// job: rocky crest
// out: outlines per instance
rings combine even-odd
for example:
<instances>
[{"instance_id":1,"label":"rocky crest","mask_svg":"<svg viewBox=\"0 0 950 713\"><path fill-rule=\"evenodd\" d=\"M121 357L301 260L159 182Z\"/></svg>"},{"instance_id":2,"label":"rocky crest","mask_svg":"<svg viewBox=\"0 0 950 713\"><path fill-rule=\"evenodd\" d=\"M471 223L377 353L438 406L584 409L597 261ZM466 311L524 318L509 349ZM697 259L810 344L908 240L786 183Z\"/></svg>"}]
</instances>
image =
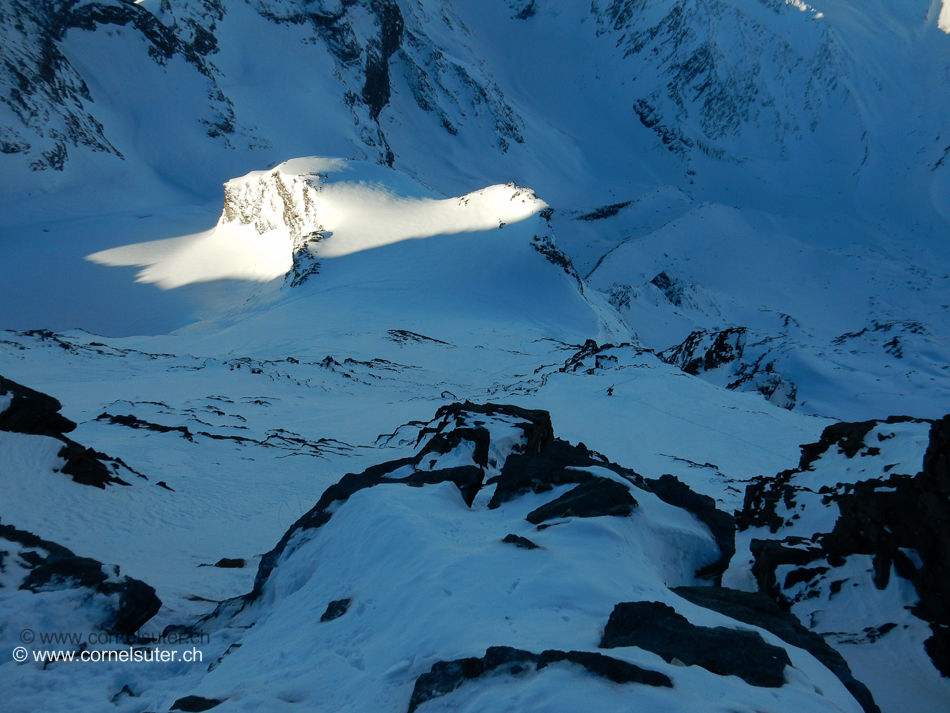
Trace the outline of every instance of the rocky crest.
<instances>
[{"instance_id":1,"label":"rocky crest","mask_svg":"<svg viewBox=\"0 0 950 713\"><path fill-rule=\"evenodd\" d=\"M104 489L108 485L130 485L117 475L121 467L133 473L123 462L81 445L64 435L76 429L76 424L58 413L62 407L58 400L46 394L39 392L0 376L0 397L7 396L11 399L4 410L0 410L0 431L50 437L64 443L57 456L65 461L59 471L71 476L75 482Z\"/></svg>"},{"instance_id":2,"label":"rocky crest","mask_svg":"<svg viewBox=\"0 0 950 713\"><path fill-rule=\"evenodd\" d=\"M365 633L369 616L384 616L389 604L366 598L360 585L329 580L321 568L337 556L326 550L346 541L348 567L375 548L375 535L357 545L344 530L355 523L373 530L407 516L412 525L402 536L425 551L410 555L403 573L399 548L387 550L393 595L414 614L394 623L406 637L433 636L425 622L444 606L471 608L482 624L452 639L451 649L464 655L412 666L407 677L405 710L410 712L444 697L450 706L490 692L503 679L515 687L532 686L557 672L578 672L607 683L631 686L629 696L638 697L638 687L673 690L680 678L701 669L734 686L772 689L779 698L795 678L788 669L802 665L790 645L812 651L869 713L878 711L868 691L852 677L847 664L820 640L765 598L717 587L697 587L704 566L722 572L734 551L732 518L670 475L650 481L579 444L573 445L555 437L548 412L495 404L453 403L440 408L431 422L408 424L387 437L389 443L414 431L417 454L347 474L324 492L317 504L290 528L275 548L263 557L252 592L224 602L194 627L242 631L249 626L266 627L286 598L320 580L314 635L336 637L356 626ZM508 598L522 581L533 582L535 566L549 569L559 550L594 532L624 532L610 547L630 537L637 553L653 552L640 538L644 527L664 532L652 547L676 547L686 566L665 573L664 582L693 582L683 590L655 583L647 569L632 569L623 576L643 583L645 598L601 600L599 578L577 583L573 571L544 579L543 596L580 585L599 593L582 605L603 613L582 641L599 631L600 643L596 648L580 641L575 648L478 644L466 640L475 630L477 642L519 622ZM472 591L457 585L453 575L438 575L437 599L416 591L430 586L413 561L422 556L428 568L459 567L478 582ZM714 616L723 616L721 626L694 624L695 611L692 601ZM659 654L654 666L642 666L627 660L637 650ZM491 582L495 576L518 578L506 592L495 593ZM426 523L447 516L456 524L440 534ZM588 550L584 567L598 567L598 553ZM511 612L511 625L497 622L499 611ZM478 522L492 523L486 532L466 529ZM686 529L704 524L694 535L685 536ZM528 627L534 642L543 631ZM483 597L503 597L486 607ZM537 596L531 583L524 597ZM439 617L441 627L455 624ZM415 584L399 584L408 575Z\"/></svg>"},{"instance_id":3,"label":"rocky crest","mask_svg":"<svg viewBox=\"0 0 950 713\"><path fill-rule=\"evenodd\" d=\"M923 645L938 670L950 677L950 608L948 604L950 577L950 415L934 422L895 416L883 421L835 424L825 429L819 442L803 446L800 467L749 484L742 510L737 513L738 527L754 533L750 548L755 561L752 570L760 589L787 607L807 609L813 599L832 612L839 606L848 607L847 598L840 595L843 587L887 589L895 576L910 582L920 599L909 610L930 626L932 634ZM879 614L891 618L885 632L901 619L898 610Z\"/></svg>"}]
</instances>

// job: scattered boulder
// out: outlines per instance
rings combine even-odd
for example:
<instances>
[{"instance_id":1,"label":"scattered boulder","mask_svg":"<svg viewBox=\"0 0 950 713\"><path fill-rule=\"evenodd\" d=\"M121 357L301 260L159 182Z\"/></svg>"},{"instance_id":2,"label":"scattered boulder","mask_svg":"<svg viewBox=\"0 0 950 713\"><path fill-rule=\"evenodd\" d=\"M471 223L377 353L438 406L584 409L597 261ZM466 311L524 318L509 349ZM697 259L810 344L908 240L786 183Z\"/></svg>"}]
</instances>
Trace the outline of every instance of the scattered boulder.
<instances>
[{"instance_id":1,"label":"scattered boulder","mask_svg":"<svg viewBox=\"0 0 950 713\"><path fill-rule=\"evenodd\" d=\"M245 559L239 558L222 558L212 565L203 564L197 565L200 567L211 566L221 568L241 568L245 567L247 563Z\"/></svg>"},{"instance_id":2,"label":"scattered boulder","mask_svg":"<svg viewBox=\"0 0 950 713\"><path fill-rule=\"evenodd\" d=\"M809 630L792 614L783 610L769 597L760 593L744 592L724 587L675 587L672 591L692 603L717 612L737 621L766 630L792 645L807 651L838 677L867 713L881 713L871 694L864 684L856 680L843 657L836 651L819 635Z\"/></svg>"},{"instance_id":3,"label":"scattered boulder","mask_svg":"<svg viewBox=\"0 0 950 713\"><path fill-rule=\"evenodd\" d=\"M527 549L539 549L540 547L529 539L513 534L508 534L501 542L512 544L520 548Z\"/></svg>"},{"instance_id":4,"label":"scattered boulder","mask_svg":"<svg viewBox=\"0 0 950 713\"><path fill-rule=\"evenodd\" d=\"M633 664L595 652L546 650L538 654L505 646L489 647L484 657L472 657L434 664L429 671L417 678L410 701L408 713L412 713L425 702L451 693L467 682L487 674L495 674L517 676L542 670L550 665L565 662L581 666L592 674L620 684L638 684L669 688L673 685L671 679L662 673L642 668Z\"/></svg>"},{"instance_id":5,"label":"scattered boulder","mask_svg":"<svg viewBox=\"0 0 950 713\"><path fill-rule=\"evenodd\" d=\"M791 662L786 651L779 647L769 644L756 632L719 627L712 628L694 625L668 605L655 601L651 602L627 602L616 605L605 628L600 647L609 648L634 646L656 653L669 663L676 659L688 666L696 665L722 676L737 675L752 686L779 687L785 684L784 670Z\"/></svg>"},{"instance_id":6,"label":"scattered boulder","mask_svg":"<svg viewBox=\"0 0 950 713\"><path fill-rule=\"evenodd\" d=\"M223 700L205 698L200 696L191 695L179 699L175 701L170 710L173 711L182 711L185 713L200 713L214 708L224 702Z\"/></svg>"},{"instance_id":7,"label":"scattered boulder","mask_svg":"<svg viewBox=\"0 0 950 713\"><path fill-rule=\"evenodd\" d=\"M350 597L345 599L335 600L329 603L325 612L321 617L320 621L323 622L331 621L344 615L348 611L351 601Z\"/></svg>"}]
</instances>

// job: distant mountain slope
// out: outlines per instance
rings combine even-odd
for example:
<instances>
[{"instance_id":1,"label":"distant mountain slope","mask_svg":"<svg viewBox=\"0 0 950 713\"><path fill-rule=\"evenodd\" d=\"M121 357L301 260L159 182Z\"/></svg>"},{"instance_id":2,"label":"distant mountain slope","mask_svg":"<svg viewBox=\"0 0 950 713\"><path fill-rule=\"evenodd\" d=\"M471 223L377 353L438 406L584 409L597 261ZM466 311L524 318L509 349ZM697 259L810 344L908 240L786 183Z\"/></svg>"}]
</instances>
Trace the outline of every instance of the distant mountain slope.
<instances>
[{"instance_id":1,"label":"distant mountain slope","mask_svg":"<svg viewBox=\"0 0 950 713\"><path fill-rule=\"evenodd\" d=\"M463 175L482 182L497 165L562 205L579 187L556 175L567 167L591 183L580 192L602 196L609 190L639 193L657 183L677 185L700 199L774 207L790 196L805 206L874 212L878 219L910 214L929 226L944 209L945 155L950 146L945 77L950 65L950 40L922 4L919 11L751 0L683 0L493 3L376 0L353 2L270 0L228 4L213 0L143 0L2 0L0 139L10 194L81 184L83 177L154 172L165 182L206 195L215 182L300 154L355 156L398 166L447 191L458 191Z\"/></svg>"}]
</instances>

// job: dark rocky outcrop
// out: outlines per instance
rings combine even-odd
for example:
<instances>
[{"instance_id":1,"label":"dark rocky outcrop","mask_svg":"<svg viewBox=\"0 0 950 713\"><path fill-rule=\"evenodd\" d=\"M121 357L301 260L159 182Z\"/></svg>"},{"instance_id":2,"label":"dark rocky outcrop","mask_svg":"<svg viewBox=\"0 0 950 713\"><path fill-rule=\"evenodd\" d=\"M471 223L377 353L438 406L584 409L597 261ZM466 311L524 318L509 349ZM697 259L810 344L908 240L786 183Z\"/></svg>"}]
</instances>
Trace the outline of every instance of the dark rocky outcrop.
<instances>
[{"instance_id":1,"label":"dark rocky outcrop","mask_svg":"<svg viewBox=\"0 0 950 713\"><path fill-rule=\"evenodd\" d=\"M785 684L784 667L792 664L785 649L766 643L758 633L721 627L706 627L694 625L668 605L655 602L627 602L616 605L605 628L600 647L607 648L635 646L655 653L668 662L679 661L688 666L697 665L721 676L737 675L752 686L779 687Z\"/></svg>"},{"instance_id":2,"label":"dark rocky outcrop","mask_svg":"<svg viewBox=\"0 0 950 713\"><path fill-rule=\"evenodd\" d=\"M511 19L526 20L534 16L537 11L536 0L508 0L508 4L514 13Z\"/></svg>"},{"instance_id":3,"label":"dark rocky outcrop","mask_svg":"<svg viewBox=\"0 0 950 713\"><path fill-rule=\"evenodd\" d=\"M323 233L315 232L298 240L292 255L292 266L285 277L285 281L291 288L298 287L306 283L310 277L320 274L321 263L310 248L325 237Z\"/></svg>"},{"instance_id":4,"label":"dark rocky outcrop","mask_svg":"<svg viewBox=\"0 0 950 713\"><path fill-rule=\"evenodd\" d=\"M691 333L684 342L660 354L663 360L678 366L688 374L697 375L705 371L710 371L740 359L744 352L747 329L743 327L737 327L714 333L710 333L702 330Z\"/></svg>"},{"instance_id":5,"label":"dark rocky outcrop","mask_svg":"<svg viewBox=\"0 0 950 713\"><path fill-rule=\"evenodd\" d=\"M3 542L15 543L20 551L15 562L27 571L18 589L36 593L72 589L88 589L109 599L111 612L101 625L104 630L126 635L134 634L159 611L162 603L152 587L138 580L119 575L118 567L105 565L93 559L78 556L65 547L9 525L0 524L0 563L3 563L9 553L3 551ZM10 563L4 563L5 570Z\"/></svg>"},{"instance_id":6,"label":"dark rocky outcrop","mask_svg":"<svg viewBox=\"0 0 950 713\"><path fill-rule=\"evenodd\" d=\"M777 369L778 355L774 350L778 344L772 344L775 340L771 337L753 334L746 327L734 327L719 331L698 330L693 332L681 343L658 353L662 360L681 369L687 374L700 376L708 372L725 373L729 380L725 387L731 390L758 392L775 405L789 409L794 408L797 402L797 385L783 377ZM682 298L682 290L664 273L659 273L652 282L672 301Z\"/></svg>"},{"instance_id":7,"label":"dark rocky outcrop","mask_svg":"<svg viewBox=\"0 0 950 713\"><path fill-rule=\"evenodd\" d=\"M810 470L813 463L830 450L831 446L837 446L838 452L844 454L848 459L853 458L863 449L872 447L864 441L870 432L878 423L890 424L909 423L927 423L932 421L904 416L891 416L881 421L872 420L860 422L843 422L832 424L824 429L817 443L802 445L798 472Z\"/></svg>"},{"instance_id":8,"label":"dark rocky outcrop","mask_svg":"<svg viewBox=\"0 0 950 713\"><path fill-rule=\"evenodd\" d=\"M503 538L502 542L515 545L520 548L529 550L534 549L539 549L540 547L529 539L513 534L508 534Z\"/></svg>"},{"instance_id":9,"label":"dark rocky outcrop","mask_svg":"<svg viewBox=\"0 0 950 713\"><path fill-rule=\"evenodd\" d=\"M790 483L792 477L799 471L787 470L772 477L760 476L752 479L745 491L743 506L735 515L737 527L740 531L753 527L767 527L772 533L776 533L785 524L785 520L778 514L777 507L781 501L790 511L795 505L795 494L798 488Z\"/></svg>"},{"instance_id":10,"label":"dark rocky outcrop","mask_svg":"<svg viewBox=\"0 0 950 713\"><path fill-rule=\"evenodd\" d=\"M370 4L378 22L379 30L378 37L369 41L365 49L366 59L364 71L365 79L362 91L362 99L369 108L370 118L377 122L380 113L389 100L391 92L389 60L400 47L405 24L401 11L395 0L372 0Z\"/></svg>"},{"instance_id":11,"label":"dark rocky outcrop","mask_svg":"<svg viewBox=\"0 0 950 713\"><path fill-rule=\"evenodd\" d=\"M76 424L59 413L62 407L61 403L53 397L17 383L0 376L0 396L6 395L12 397L8 407L0 413L0 430L19 433L50 436L56 438L61 438L63 434L71 432L76 428Z\"/></svg>"},{"instance_id":12,"label":"dark rocky outcrop","mask_svg":"<svg viewBox=\"0 0 950 713\"><path fill-rule=\"evenodd\" d=\"M119 425L131 428L136 430L141 429L148 430L160 433L178 433L184 438L189 441L194 442L194 435L187 426L167 426L142 420L132 415L114 415L107 413L102 413L95 420L115 425Z\"/></svg>"},{"instance_id":13,"label":"dark rocky outcrop","mask_svg":"<svg viewBox=\"0 0 950 713\"><path fill-rule=\"evenodd\" d=\"M796 494L801 488L794 483L795 475L812 470L814 464L834 447L838 453L852 459L860 453L871 455L876 452L877 445L865 443L865 439L877 424L928 423L926 419L916 419L904 416L892 416L880 421L846 422L836 423L826 427L817 442L802 445L800 460L797 468L784 471L775 476L755 478L746 489L743 506L736 514L736 523L740 531L752 527L768 527L774 534L786 523L776 512L780 501L789 512L796 507Z\"/></svg>"},{"instance_id":14,"label":"dark rocky outcrop","mask_svg":"<svg viewBox=\"0 0 950 713\"><path fill-rule=\"evenodd\" d=\"M531 523L537 525L549 519L568 517L628 516L632 513L637 504L628 487L607 478L596 477L579 485L567 493L529 513L525 518Z\"/></svg>"},{"instance_id":15,"label":"dark rocky outcrop","mask_svg":"<svg viewBox=\"0 0 950 713\"><path fill-rule=\"evenodd\" d=\"M326 622L334 620L344 615L349 609L351 602L351 598L344 598L346 599L335 600L330 602L320 620L322 622Z\"/></svg>"},{"instance_id":16,"label":"dark rocky outcrop","mask_svg":"<svg viewBox=\"0 0 950 713\"><path fill-rule=\"evenodd\" d=\"M547 235L541 236L535 235L532 240L532 247L543 256L552 264L560 268L568 275L576 281L577 285L581 292L584 290L583 283L574 266L571 258L557 246L556 242L552 237Z\"/></svg>"},{"instance_id":17,"label":"dark rocky outcrop","mask_svg":"<svg viewBox=\"0 0 950 713\"><path fill-rule=\"evenodd\" d=\"M795 616L783 610L770 598L762 594L746 592L720 587L675 587L672 591L694 604L720 613L737 621L764 629L792 645L810 653L837 676L860 704L866 713L881 713L871 694L864 684L856 680L843 657L829 645L822 637L806 628Z\"/></svg>"},{"instance_id":18,"label":"dark rocky outcrop","mask_svg":"<svg viewBox=\"0 0 950 713\"><path fill-rule=\"evenodd\" d=\"M447 342L406 330L398 329L394 330L388 330L389 339L399 344L412 343L435 343L450 346Z\"/></svg>"},{"instance_id":19,"label":"dark rocky outcrop","mask_svg":"<svg viewBox=\"0 0 950 713\"><path fill-rule=\"evenodd\" d=\"M671 276L665 271L660 271L649 283L653 285L662 293L671 304L678 307L683 305L684 286L681 281Z\"/></svg>"},{"instance_id":20,"label":"dark rocky outcrop","mask_svg":"<svg viewBox=\"0 0 950 713\"><path fill-rule=\"evenodd\" d=\"M620 684L632 683L660 687L672 687L672 681L664 674L639 667L633 664L595 652L546 650L538 654L505 646L489 647L484 657L472 657L434 664L430 671L420 676L416 681L407 712L412 713L425 702L451 693L467 682L488 674L518 676L541 670L550 665L562 662L572 663L582 667L592 674Z\"/></svg>"},{"instance_id":21,"label":"dark rocky outcrop","mask_svg":"<svg viewBox=\"0 0 950 713\"><path fill-rule=\"evenodd\" d=\"M78 443L64 435L76 429L76 424L59 413L62 407L61 403L55 398L0 376L0 396L10 396L11 400L7 408L0 412L0 430L55 438L64 444L57 455L66 462L59 470L72 477L75 482L104 489L108 484L129 485L114 473L122 462ZM112 470L105 464L103 460L112 462Z\"/></svg>"},{"instance_id":22,"label":"dark rocky outcrop","mask_svg":"<svg viewBox=\"0 0 950 713\"><path fill-rule=\"evenodd\" d=\"M212 566L220 568L241 568L245 567L247 563L245 559L241 558L221 558Z\"/></svg>"},{"instance_id":23,"label":"dark rocky outcrop","mask_svg":"<svg viewBox=\"0 0 950 713\"><path fill-rule=\"evenodd\" d=\"M546 650L539 657L537 667L539 671L549 665L564 661L580 665L591 673L617 683L634 683L659 687L672 688L672 680L664 674L637 666L627 662L595 652Z\"/></svg>"},{"instance_id":24,"label":"dark rocky outcrop","mask_svg":"<svg viewBox=\"0 0 950 713\"><path fill-rule=\"evenodd\" d=\"M793 537L752 540L751 548L755 561L753 570L761 590L787 606L790 602L783 590L801 582L808 582L845 563L850 555L869 555L873 561L873 582L878 589L887 587L892 571L912 582L920 599L911 613L929 623L933 634L924 644L935 666L945 676L950 676L950 415L931 423L929 441L920 472L912 475L892 472L886 477L821 487L822 503L837 506L839 513L831 532L817 533L811 538ZM776 534L787 524L775 512L780 500L791 510L795 505L795 474L812 468L833 446L848 458L878 456L878 446L865 440L878 421L834 424L826 429L818 443L803 446L800 469L784 472L772 479L760 479L748 487L744 506L737 518L740 528L766 525ZM776 576L776 569L782 565L798 566L782 583ZM927 422L915 419L893 417L880 423ZM917 563L910 558L909 551L916 552Z\"/></svg>"},{"instance_id":25,"label":"dark rocky outcrop","mask_svg":"<svg viewBox=\"0 0 950 713\"><path fill-rule=\"evenodd\" d=\"M439 435L446 429L453 430L466 429L465 423L468 418L478 427L478 415L493 417L497 416L511 419L514 425L523 431L526 442L521 452L527 456L537 455L555 440L550 415L547 411L526 409L511 405L485 404L476 404L467 402L448 404L437 409L434 420L439 422L438 426L421 429L417 440L417 444L431 434ZM486 464L476 458L476 462L483 466Z\"/></svg>"},{"instance_id":26,"label":"dark rocky outcrop","mask_svg":"<svg viewBox=\"0 0 950 713\"><path fill-rule=\"evenodd\" d=\"M617 357L610 353L614 350L632 346L628 343L623 343L619 345L614 345L610 343L598 344L594 339L588 339L564 364L558 371L565 373L584 373L592 375L609 365L617 364ZM590 357L594 357L594 364L589 363Z\"/></svg>"},{"instance_id":27,"label":"dark rocky outcrop","mask_svg":"<svg viewBox=\"0 0 950 713\"><path fill-rule=\"evenodd\" d=\"M612 217L616 215L625 208L631 205L634 201L625 201L623 202L600 206L588 212L576 216L574 220L591 221L601 220Z\"/></svg>"},{"instance_id":28,"label":"dark rocky outcrop","mask_svg":"<svg viewBox=\"0 0 950 713\"><path fill-rule=\"evenodd\" d=\"M489 508L496 508L510 500L530 492L545 492L558 485L579 484L595 480L599 477L578 468L601 467L613 471L634 485L641 486L645 483L639 474L612 463L602 456L591 451L581 444L575 446L559 439L553 439L543 450L535 454L513 454L508 457L499 475L489 479L488 484L497 484L489 504Z\"/></svg>"},{"instance_id":29,"label":"dark rocky outcrop","mask_svg":"<svg viewBox=\"0 0 950 713\"><path fill-rule=\"evenodd\" d=\"M176 700L169 711L181 711L185 713L200 713L214 708L224 702L223 700L205 698L200 696L191 695Z\"/></svg>"}]
</instances>

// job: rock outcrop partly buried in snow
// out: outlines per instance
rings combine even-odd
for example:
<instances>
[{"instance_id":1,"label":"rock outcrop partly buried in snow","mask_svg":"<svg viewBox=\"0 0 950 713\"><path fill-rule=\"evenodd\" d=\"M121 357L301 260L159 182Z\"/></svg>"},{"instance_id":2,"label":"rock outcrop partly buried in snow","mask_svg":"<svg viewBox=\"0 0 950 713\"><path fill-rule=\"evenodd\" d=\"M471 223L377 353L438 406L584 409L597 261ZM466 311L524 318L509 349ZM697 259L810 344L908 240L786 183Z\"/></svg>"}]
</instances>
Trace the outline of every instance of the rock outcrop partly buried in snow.
<instances>
[{"instance_id":1,"label":"rock outcrop partly buried in snow","mask_svg":"<svg viewBox=\"0 0 950 713\"><path fill-rule=\"evenodd\" d=\"M105 454L83 446L65 435L76 429L77 424L60 415L61 403L55 398L0 376L0 433L0 450L0 454L9 449L6 459L8 464L16 461L8 454L16 451L23 440L28 439L50 446L47 439L54 439L62 443L55 452L55 457L50 462L51 468L70 476L74 482L104 489L108 485L130 485L127 481L118 476L119 471L131 477L145 477L131 470L121 459L114 459Z\"/></svg>"},{"instance_id":2,"label":"rock outcrop partly buried in snow","mask_svg":"<svg viewBox=\"0 0 950 713\"><path fill-rule=\"evenodd\" d=\"M853 698L862 691L845 666L774 611L751 618L747 601L738 617L673 589L703 584L696 573L730 554L716 543L729 540L713 504L669 479L651 481L591 450L556 438L547 412L494 404L457 403L441 407L431 422L399 429L404 438L414 428L417 454L343 476L263 558L251 593L222 603L192 630L215 631L232 643L226 656L187 694L230 706L233 700L265 706L276 699L315 703L335 711L386 710L397 712L450 710L508 711L542 699L544 711L576 710L580 698L595 696L600 711L629 710L631 705L675 711L694 711L708 695L763 711L874 711L873 702ZM313 677L335 679L333 690L315 683ZM294 646L292 661L274 654Z\"/></svg>"},{"instance_id":3,"label":"rock outcrop partly buried in snow","mask_svg":"<svg viewBox=\"0 0 950 713\"><path fill-rule=\"evenodd\" d=\"M103 564L93 559L76 555L69 549L7 524L0 524L0 585L17 615L17 621L24 623L59 618L87 628L82 635L99 631L132 638L160 609L161 603L154 589L146 583L120 574L118 566ZM13 632L0 629L4 644L13 644ZM27 638L20 634L20 643L32 643L33 633L30 629ZM52 642L79 645L80 640L65 639Z\"/></svg>"},{"instance_id":4,"label":"rock outcrop partly buried in snow","mask_svg":"<svg viewBox=\"0 0 950 713\"><path fill-rule=\"evenodd\" d=\"M935 421L902 417L827 426L818 442L802 446L799 467L756 480L747 486L743 508L737 514L741 557L737 557L737 571L748 565L758 587L832 642L846 657L859 661L873 654L884 668L889 657L907 668L928 668L926 656L944 677L950 676L950 606L950 416ZM915 684L909 679L901 683L907 690ZM874 691L876 680L866 681Z\"/></svg>"},{"instance_id":5,"label":"rock outcrop partly buried in snow","mask_svg":"<svg viewBox=\"0 0 950 713\"><path fill-rule=\"evenodd\" d=\"M268 171L255 171L224 184L223 210L215 228L169 249L166 241L129 246L96 253L87 259L104 264L145 266L137 279L169 289L193 283L222 279L238 279L265 282L282 277L291 288L302 284L320 271L320 261L382 247L407 240L492 230L525 220L547 207L531 190L511 184L490 186L461 196L446 198L395 170L360 161L313 157L288 160Z\"/></svg>"}]
</instances>

